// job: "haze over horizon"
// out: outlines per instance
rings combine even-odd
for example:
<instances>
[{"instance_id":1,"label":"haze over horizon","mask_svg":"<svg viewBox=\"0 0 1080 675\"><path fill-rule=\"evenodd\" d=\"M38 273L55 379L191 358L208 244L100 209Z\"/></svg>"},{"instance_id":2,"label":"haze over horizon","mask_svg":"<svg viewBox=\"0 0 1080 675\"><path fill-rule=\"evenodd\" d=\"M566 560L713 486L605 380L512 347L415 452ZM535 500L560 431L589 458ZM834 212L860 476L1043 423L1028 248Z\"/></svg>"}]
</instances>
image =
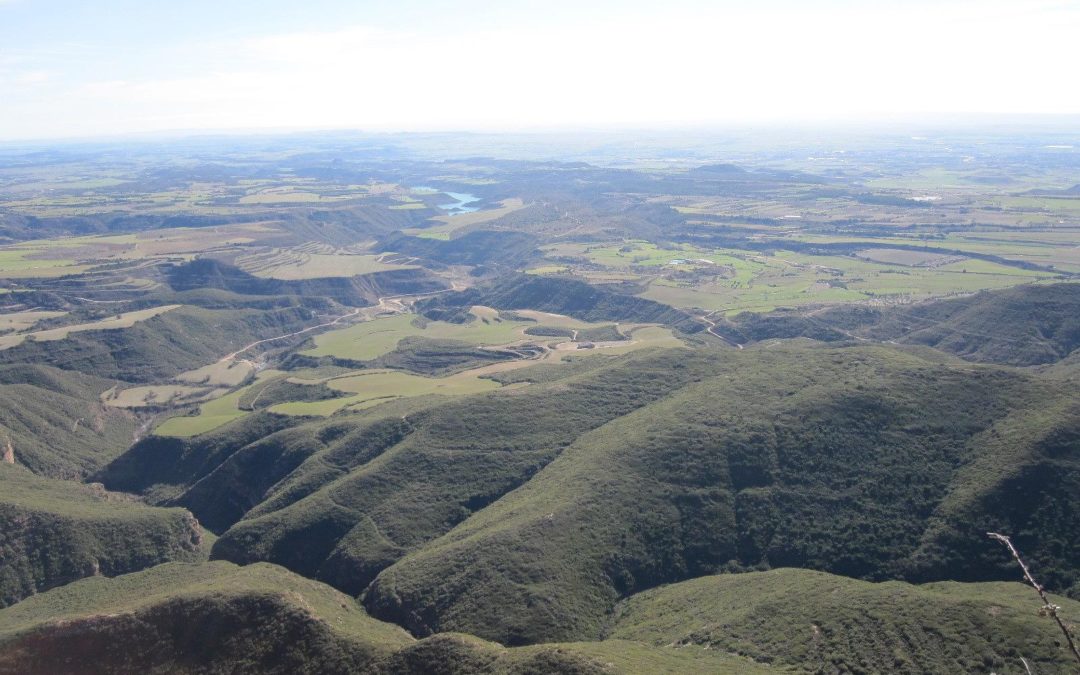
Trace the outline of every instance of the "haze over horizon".
<instances>
[{"instance_id":1,"label":"haze over horizon","mask_svg":"<svg viewBox=\"0 0 1080 675\"><path fill-rule=\"evenodd\" d=\"M1071 39L1080 32L1080 7L1074 1L858 3L835 0L809 8L787 0L709 2L685 0L665 4L596 2L583 9L563 0L535 8L524 2L501 3L420 1L384 5L318 0L299 9L284 1L217 3L201 0L170 6L115 0L87 5L63 0L0 0L0 140L109 136L170 131L358 128L377 131L507 130L704 126L731 124L886 120L930 116L1080 115L1080 91L1067 86L1075 60Z\"/></svg>"}]
</instances>

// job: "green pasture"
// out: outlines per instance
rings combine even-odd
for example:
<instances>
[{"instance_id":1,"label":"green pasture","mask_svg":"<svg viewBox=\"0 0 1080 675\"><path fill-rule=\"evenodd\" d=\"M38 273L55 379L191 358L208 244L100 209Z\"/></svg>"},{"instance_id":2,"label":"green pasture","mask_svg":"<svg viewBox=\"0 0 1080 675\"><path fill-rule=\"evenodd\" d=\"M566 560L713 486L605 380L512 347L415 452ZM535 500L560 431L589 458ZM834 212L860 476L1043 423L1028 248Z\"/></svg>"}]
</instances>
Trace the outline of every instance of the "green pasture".
<instances>
[{"instance_id":1,"label":"green pasture","mask_svg":"<svg viewBox=\"0 0 1080 675\"><path fill-rule=\"evenodd\" d=\"M203 404L199 407L199 415L174 417L168 419L154 429L154 433L161 436L190 437L215 429L227 423L249 414L237 408L237 404L248 388L253 385L248 386Z\"/></svg>"},{"instance_id":2,"label":"green pasture","mask_svg":"<svg viewBox=\"0 0 1080 675\"><path fill-rule=\"evenodd\" d=\"M459 324L437 321L427 322L423 328L414 323L417 317L411 314L402 314L362 323L322 334L314 338L315 347L302 353L309 356L330 356L355 360L371 360L392 351L403 337L414 336L462 341L477 345L500 345L527 339L522 331L527 327L539 325L535 322L500 319L492 314L477 319L468 324Z\"/></svg>"},{"instance_id":3,"label":"green pasture","mask_svg":"<svg viewBox=\"0 0 1080 675\"><path fill-rule=\"evenodd\" d=\"M332 389L353 394L352 396L313 402L290 402L271 407L269 411L282 414L325 416L346 408L361 409L394 399L434 394L449 395L466 395L496 389L501 385L491 379L483 379L473 370L441 378L424 377L400 371L376 370L330 380L326 383Z\"/></svg>"}]
</instances>

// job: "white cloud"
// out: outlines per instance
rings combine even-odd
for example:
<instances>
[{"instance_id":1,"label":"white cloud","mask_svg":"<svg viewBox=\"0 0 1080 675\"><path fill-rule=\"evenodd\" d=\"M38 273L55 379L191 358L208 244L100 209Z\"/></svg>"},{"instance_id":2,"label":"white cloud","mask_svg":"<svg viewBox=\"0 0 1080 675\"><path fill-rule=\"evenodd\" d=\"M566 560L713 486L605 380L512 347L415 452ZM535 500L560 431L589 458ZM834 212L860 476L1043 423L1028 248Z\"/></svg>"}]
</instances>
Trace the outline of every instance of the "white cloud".
<instances>
[{"instance_id":1,"label":"white cloud","mask_svg":"<svg viewBox=\"0 0 1080 675\"><path fill-rule=\"evenodd\" d=\"M165 48L151 60L155 76L110 73L99 81L79 83L61 95L0 112L0 128L24 135L54 133L55 114L32 115L32 110L65 102L77 114L65 128L76 133L139 131L165 128L324 127L411 129L679 123L723 123L728 121L842 118L941 112L1080 113L1080 90L1070 86L1075 65L1074 36L1080 33L1080 12L1072 2L955 2L899 5L811 3L764 9L711 7L643 10L587 20L493 25L439 33L430 26L409 26L399 30L364 25Z\"/></svg>"},{"instance_id":2,"label":"white cloud","mask_svg":"<svg viewBox=\"0 0 1080 675\"><path fill-rule=\"evenodd\" d=\"M53 74L48 71L42 70L32 70L17 74L13 79L16 84L23 85L37 85L45 83L52 79Z\"/></svg>"}]
</instances>

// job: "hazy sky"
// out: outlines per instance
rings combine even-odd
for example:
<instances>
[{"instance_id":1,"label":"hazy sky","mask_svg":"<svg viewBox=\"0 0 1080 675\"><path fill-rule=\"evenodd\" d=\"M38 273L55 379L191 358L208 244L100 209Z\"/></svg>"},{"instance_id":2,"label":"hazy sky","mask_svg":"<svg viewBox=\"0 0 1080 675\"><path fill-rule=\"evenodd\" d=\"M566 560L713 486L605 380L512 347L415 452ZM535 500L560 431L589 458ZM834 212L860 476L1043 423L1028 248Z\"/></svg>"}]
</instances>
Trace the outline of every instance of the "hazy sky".
<instances>
[{"instance_id":1,"label":"hazy sky","mask_svg":"<svg viewBox=\"0 0 1080 675\"><path fill-rule=\"evenodd\" d=\"M0 0L0 139L105 135L164 130L278 128L351 128L375 130L522 129L568 127L652 126L893 118L925 113L1080 114L1080 87L1075 86L1080 57L1080 0L907 0L714 0L492 2L424 0L368 2L274 0Z\"/></svg>"}]
</instances>

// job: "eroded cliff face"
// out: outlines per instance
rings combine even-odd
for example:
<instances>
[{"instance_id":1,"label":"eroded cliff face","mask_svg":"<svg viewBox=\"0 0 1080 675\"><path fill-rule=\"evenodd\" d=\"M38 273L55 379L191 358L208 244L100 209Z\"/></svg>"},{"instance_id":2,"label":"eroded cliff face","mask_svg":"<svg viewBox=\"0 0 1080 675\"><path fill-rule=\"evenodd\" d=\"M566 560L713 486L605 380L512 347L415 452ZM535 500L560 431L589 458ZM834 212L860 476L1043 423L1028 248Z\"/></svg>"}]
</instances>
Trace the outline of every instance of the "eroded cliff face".
<instances>
[{"instance_id":1,"label":"eroded cliff face","mask_svg":"<svg viewBox=\"0 0 1080 675\"><path fill-rule=\"evenodd\" d=\"M80 485L71 482L39 478L18 467L5 466L0 479L5 490L0 497L0 606L7 606L29 596L88 576L125 574L170 561L198 561L206 558L202 529L194 516L184 509L148 507L127 497L106 492L100 485Z\"/></svg>"}]
</instances>

